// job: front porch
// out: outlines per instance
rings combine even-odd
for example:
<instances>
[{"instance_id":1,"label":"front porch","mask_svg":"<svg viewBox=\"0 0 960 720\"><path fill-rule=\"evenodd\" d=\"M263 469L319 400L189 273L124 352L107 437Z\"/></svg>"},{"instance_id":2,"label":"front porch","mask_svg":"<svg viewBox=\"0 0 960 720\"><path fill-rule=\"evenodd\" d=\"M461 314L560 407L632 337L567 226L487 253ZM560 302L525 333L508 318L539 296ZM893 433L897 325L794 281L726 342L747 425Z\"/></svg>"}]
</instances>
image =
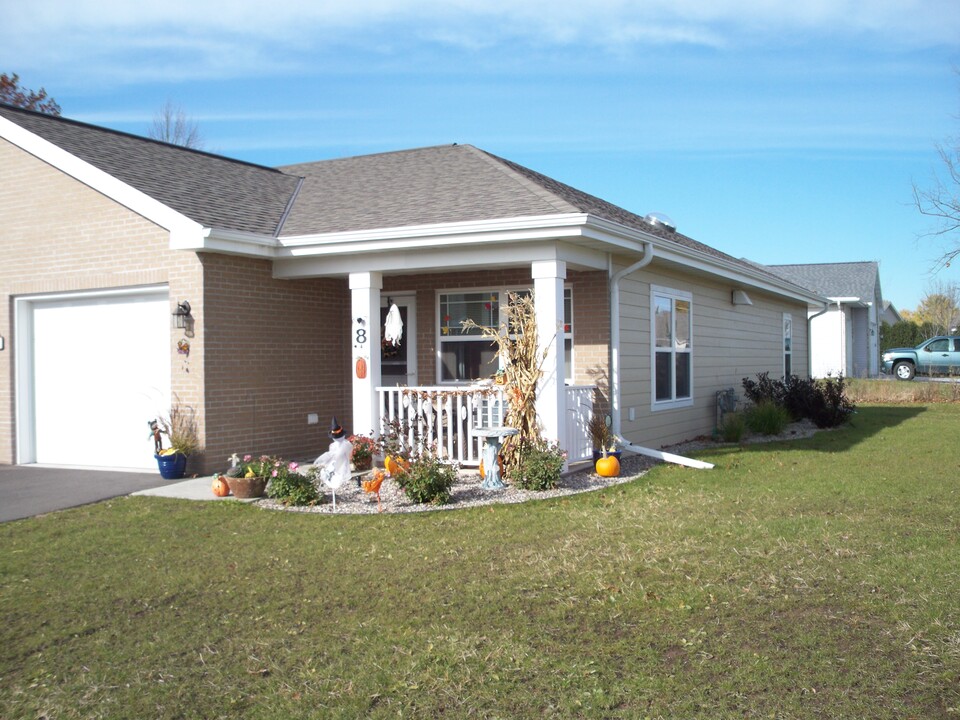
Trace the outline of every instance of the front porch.
<instances>
[{"instance_id":1,"label":"front porch","mask_svg":"<svg viewBox=\"0 0 960 720\"><path fill-rule=\"evenodd\" d=\"M418 442L437 449L439 456L463 467L476 467L480 465L482 440L473 433L478 428L502 427L508 402L507 393L503 385L487 382L455 386L377 387L380 420L378 430L381 437L392 428L402 428L404 443L411 448L418 447ZM568 453L568 462L573 463L592 458L592 447L588 427L593 411L595 386L565 386L565 419L561 424L563 435L559 440L561 448Z\"/></svg>"}]
</instances>

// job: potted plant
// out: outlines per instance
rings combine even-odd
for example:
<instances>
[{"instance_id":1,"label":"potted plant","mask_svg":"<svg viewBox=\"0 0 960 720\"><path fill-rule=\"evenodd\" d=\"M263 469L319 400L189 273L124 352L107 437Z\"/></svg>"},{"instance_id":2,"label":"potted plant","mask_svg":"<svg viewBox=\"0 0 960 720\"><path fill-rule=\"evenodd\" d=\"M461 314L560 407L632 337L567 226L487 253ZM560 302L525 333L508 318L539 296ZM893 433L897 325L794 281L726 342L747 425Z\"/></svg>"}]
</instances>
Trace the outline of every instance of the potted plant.
<instances>
[{"instance_id":1,"label":"potted plant","mask_svg":"<svg viewBox=\"0 0 960 720\"><path fill-rule=\"evenodd\" d=\"M234 497L241 499L248 499L264 496L270 477L276 477L284 466L283 460L265 455L257 457L247 454L225 473L226 480Z\"/></svg>"},{"instance_id":2,"label":"potted plant","mask_svg":"<svg viewBox=\"0 0 960 720\"><path fill-rule=\"evenodd\" d=\"M621 456L621 452L617 449L617 442L612 433L605 417L601 415L594 414L588 424L588 431L592 439L593 456L594 464L599 459L607 455L611 455L615 457L619 460Z\"/></svg>"},{"instance_id":3,"label":"potted plant","mask_svg":"<svg viewBox=\"0 0 960 720\"><path fill-rule=\"evenodd\" d=\"M370 470L373 462L373 456L380 451L379 444L372 438L362 435L351 435L348 439L353 447L351 455L351 464L354 471Z\"/></svg>"},{"instance_id":4,"label":"potted plant","mask_svg":"<svg viewBox=\"0 0 960 720\"><path fill-rule=\"evenodd\" d=\"M155 455L161 476L165 479L179 479L184 477L187 458L199 448L199 438L197 426L196 413L193 407L183 404L176 398L167 416L158 419L159 428L153 435L157 444ZM160 435L166 435L170 446L163 450Z\"/></svg>"}]
</instances>

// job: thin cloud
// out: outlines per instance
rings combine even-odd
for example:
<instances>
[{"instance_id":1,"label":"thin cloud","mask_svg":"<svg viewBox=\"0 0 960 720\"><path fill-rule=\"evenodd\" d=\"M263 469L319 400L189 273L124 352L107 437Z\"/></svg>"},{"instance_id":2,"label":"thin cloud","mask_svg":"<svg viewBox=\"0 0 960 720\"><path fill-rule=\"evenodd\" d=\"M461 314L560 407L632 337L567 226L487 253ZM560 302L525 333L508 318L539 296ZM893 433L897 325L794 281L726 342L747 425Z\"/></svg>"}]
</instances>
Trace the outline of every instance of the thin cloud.
<instances>
[{"instance_id":1,"label":"thin cloud","mask_svg":"<svg viewBox=\"0 0 960 720\"><path fill-rule=\"evenodd\" d=\"M722 48L735 46L795 44L817 38L839 42L864 39L905 48L954 44L960 35L960 4L953 0L807 0L791 3L762 0L648 0L642 3L619 0L491 0L421 0L401 3L395 0L299 0L270 4L257 0L174 0L163 3L132 3L127 0L34 0L10 5L0 28L0 44L7 66L15 58L18 72L57 73L59 68L82 68L101 81L123 82L238 77L308 69L320 58L335 57L338 49L361 49L374 55L402 55L421 43L468 53L484 53L502 47L518 53L524 48L597 48L617 54L631 48L682 45Z\"/></svg>"}]
</instances>

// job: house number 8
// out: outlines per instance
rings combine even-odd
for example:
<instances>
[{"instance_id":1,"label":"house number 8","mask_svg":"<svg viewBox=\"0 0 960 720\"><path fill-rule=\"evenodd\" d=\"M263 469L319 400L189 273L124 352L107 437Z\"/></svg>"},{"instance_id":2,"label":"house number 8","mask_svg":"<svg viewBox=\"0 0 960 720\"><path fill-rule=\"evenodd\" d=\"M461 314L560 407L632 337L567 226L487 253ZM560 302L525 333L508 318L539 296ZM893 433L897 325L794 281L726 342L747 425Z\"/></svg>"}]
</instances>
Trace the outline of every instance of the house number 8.
<instances>
[{"instance_id":1,"label":"house number 8","mask_svg":"<svg viewBox=\"0 0 960 720\"><path fill-rule=\"evenodd\" d=\"M367 339L367 333L366 329L362 328L358 328L356 331L356 340L357 344L362 345L366 343Z\"/></svg>"}]
</instances>

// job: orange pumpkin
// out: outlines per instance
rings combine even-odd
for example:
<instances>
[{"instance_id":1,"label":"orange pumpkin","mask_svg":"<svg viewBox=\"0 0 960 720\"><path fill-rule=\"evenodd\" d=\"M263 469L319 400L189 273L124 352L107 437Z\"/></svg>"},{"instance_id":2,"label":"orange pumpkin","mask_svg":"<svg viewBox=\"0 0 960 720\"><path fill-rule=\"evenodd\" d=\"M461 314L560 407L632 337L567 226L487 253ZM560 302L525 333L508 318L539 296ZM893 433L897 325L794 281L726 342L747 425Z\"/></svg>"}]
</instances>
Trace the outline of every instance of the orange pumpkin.
<instances>
[{"instance_id":1,"label":"orange pumpkin","mask_svg":"<svg viewBox=\"0 0 960 720\"><path fill-rule=\"evenodd\" d=\"M618 459L612 455L607 455L600 458L596 461L596 470L597 474L603 477L617 477L620 473L620 464Z\"/></svg>"},{"instance_id":2,"label":"orange pumpkin","mask_svg":"<svg viewBox=\"0 0 960 720\"><path fill-rule=\"evenodd\" d=\"M222 497L229 495L230 491L229 485L226 478L222 475L214 478L212 484L212 491L215 496Z\"/></svg>"},{"instance_id":3,"label":"orange pumpkin","mask_svg":"<svg viewBox=\"0 0 960 720\"><path fill-rule=\"evenodd\" d=\"M365 358L361 357L356 360L356 374L358 379L365 379L367 375L367 364Z\"/></svg>"}]
</instances>

